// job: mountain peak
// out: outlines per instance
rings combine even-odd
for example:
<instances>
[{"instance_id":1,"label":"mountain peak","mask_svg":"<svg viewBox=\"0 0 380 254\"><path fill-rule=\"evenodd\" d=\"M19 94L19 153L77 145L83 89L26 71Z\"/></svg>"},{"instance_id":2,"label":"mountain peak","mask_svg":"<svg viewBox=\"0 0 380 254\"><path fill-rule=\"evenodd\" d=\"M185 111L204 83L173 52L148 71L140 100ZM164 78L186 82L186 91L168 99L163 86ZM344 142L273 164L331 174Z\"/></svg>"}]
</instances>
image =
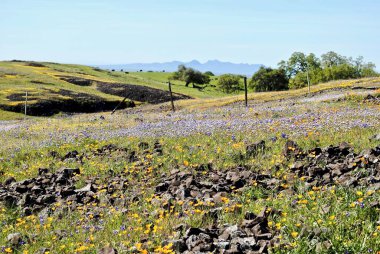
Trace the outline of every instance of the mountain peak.
<instances>
[{"instance_id":1,"label":"mountain peak","mask_svg":"<svg viewBox=\"0 0 380 254\"><path fill-rule=\"evenodd\" d=\"M201 64L199 61L194 59L195 60L193 60L188 63L193 64Z\"/></svg>"}]
</instances>

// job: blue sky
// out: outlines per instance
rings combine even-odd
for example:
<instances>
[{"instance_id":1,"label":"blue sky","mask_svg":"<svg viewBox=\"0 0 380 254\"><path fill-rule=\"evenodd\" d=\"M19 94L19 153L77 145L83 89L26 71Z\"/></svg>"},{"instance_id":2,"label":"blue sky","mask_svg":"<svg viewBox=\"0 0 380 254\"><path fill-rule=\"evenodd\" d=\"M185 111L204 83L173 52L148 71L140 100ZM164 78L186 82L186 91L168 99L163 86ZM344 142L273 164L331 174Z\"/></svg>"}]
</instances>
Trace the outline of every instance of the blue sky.
<instances>
[{"instance_id":1,"label":"blue sky","mask_svg":"<svg viewBox=\"0 0 380 254\"><path fill-rule=\"evenodd\" d=\"M380 1L375 0L224 0L35 0L0 0L0 60L18 59L88 64L116 64L138 62L159 62L175 60L188 61L196 58L202 62L214 59L239 63L259 63L274 67L281 59L287 59L293 51L313 52L319 55L331 50L347 56L364 56L365 60L374 62L379 70L380 62Z\"/></svg>"}]
</instances>

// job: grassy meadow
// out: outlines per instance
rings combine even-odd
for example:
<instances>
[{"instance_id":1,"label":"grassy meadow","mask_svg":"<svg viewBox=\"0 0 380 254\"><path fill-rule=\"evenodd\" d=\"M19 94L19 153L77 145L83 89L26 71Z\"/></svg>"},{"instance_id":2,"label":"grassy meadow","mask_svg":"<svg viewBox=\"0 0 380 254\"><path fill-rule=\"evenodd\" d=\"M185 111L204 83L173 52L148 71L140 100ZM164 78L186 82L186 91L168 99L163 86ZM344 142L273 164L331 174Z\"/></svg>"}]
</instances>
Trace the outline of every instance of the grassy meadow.
<instances>
[{"instance_id":1,"label":"grassy meadow","mask_svg":"<svg viewBox=\"0 0 380 254\"><path fill-rule=\"evenodd\" d=\"M79 169L72 179L76 191L91 184L91 200L83 202L58 194L50 204L41 206L43 200L31 201L27 208L34 207L30 213L26 211L26 197L23 196L24 207L0 203L0 253L107 253L101 251L107 246L121 253L172 253L179 252L176 240L181 239L188 228L221 227L225 225L242 225L247 213L259 214L262 210L267 216L266 226L273 242L262 253L380 253L379 190L373 184L349 186L336 182L309 184L306 173L295 174L296 158L283 155L288 140L293 140L312 160L308 151L317 147L337 146L346 141L358 157L362 150L380 146L380 140L372 137L380 133L380 106L377 100L366 100L368 92L379 99L380 78L336 81L311 87L311 94L305 89L265 93L250 93L248 108L243 105L244 95L226 96L211 86L203 90L194 89L179 82L173 82L173 90L195 99L175 101L177 110L171 113L169 104L145 105L118 111L112 115L108 112L70 115L61 114L51 117L28 117L24 120L22 114L0 110L0 196L8 190L4 183L11 178L18 182L34 178L43 181L51 172L58 175L64 167ZM86 66L43 63L44 67L27 66L18 62L0 62L0 104L15 103L6 99L7 95L28 91L37 99L51 96L46 89L63 89L96 95L106 100L119 100L123 98L99 92L95 85L79 86L60 80L59 75L72 76L112 83L128 83L165 89L169 73L129 73L100 71ZM272 183L264 183L259 178L245 183L244 187L228 186L227 194L219 200L205 199L198 193L192 198L180 198L172 193L161 194L160 186L167 178L180 172L211 182L211 173L237 171L249 171L268 178ZM267 147L250 156L247 147L263 139ZM353 166L355 175L366 175L365 162L367 158L362 155L363 164ZM210 211L218 211L217 219L210 218ZM9 236L16 233L20 234L15 243ZM50 173L41 173L46 169Z\"/></svg>"},{"instance_id":2,"label":"grassy meadow","mask_svg":"<svg viewBox=\"0 0 380 254\"><path fill-rule=\"evenodd\" d=\"M32 105L45 100L59 100L64 101L74 96L60 93L61 89L75 94L82 93L92 96L98 96L100 101L121 101L123 97L113 95L102 92L97 88L97 82L104 82L112 84L129 84L145 86L167 91L168 87L167 83L171 73L149 72L135 72L127 73L118 71L112 72L81 65L46 63L22 62L0 62L0 104L7 106L13 106L23 104L25 100L25 93L28 92L29 96L29 104ZM183 94L195 98L211 98L227 96L215 88L215 80L212 80L211 85L202 90L184 86L183 82L173 81L173 92ZM61 78L73 78L85 80L89 80L91 83L84 85L79 85L68 82ZM19 97L15 100L12 100L12 96ZM7 120L13 115L7 114ZM17 113L22 113L20 108ZM0 118L6 118L2 116Z\"/></svg>"}]
</instances>

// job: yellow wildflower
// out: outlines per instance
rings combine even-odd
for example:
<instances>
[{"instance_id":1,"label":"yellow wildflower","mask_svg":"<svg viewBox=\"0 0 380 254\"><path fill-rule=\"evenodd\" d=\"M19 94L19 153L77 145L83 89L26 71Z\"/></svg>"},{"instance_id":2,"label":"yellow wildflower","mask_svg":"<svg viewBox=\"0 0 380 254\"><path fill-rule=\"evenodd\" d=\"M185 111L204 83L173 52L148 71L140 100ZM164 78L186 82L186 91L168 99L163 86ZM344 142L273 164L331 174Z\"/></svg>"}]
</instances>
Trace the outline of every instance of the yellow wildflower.
<instances>
[{"instance_id":1,"label":"yellow wildflower","mask_svg":"<svg viewBox=\"0 0 380 254\"><path fill-rule=\"evenodd\" d=\"M295 238L298 236L298 232L293 231L292 233L291 231L291 235L294 239Z\"/></svg>"}]
</instances>

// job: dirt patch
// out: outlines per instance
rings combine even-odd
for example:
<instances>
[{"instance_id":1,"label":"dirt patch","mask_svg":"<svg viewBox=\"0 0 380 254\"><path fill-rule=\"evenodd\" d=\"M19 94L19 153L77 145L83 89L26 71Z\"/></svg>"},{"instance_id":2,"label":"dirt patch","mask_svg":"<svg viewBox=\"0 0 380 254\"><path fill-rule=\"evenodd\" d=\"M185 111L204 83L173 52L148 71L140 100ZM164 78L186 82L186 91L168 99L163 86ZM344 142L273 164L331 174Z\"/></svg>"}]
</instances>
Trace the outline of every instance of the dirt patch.
<instances>
[{"instance_id":1,"label":"dirt patch","mask_svg":"<svg viewBox=\"0 0 380 254\"><path fill-rule=\"evenodd\" d=\"M24 93L17 93L9 95L6 98L11 101L25 101L25 98L26 94ZM28 100L31 101L38 99L37 97L33 97L32 95L28 94Z\"/></svg>"},{"instance_id":2,"label":"dirt patch","mask_svg":"<svg viewBox=\"0 0 380 254\"><path fill-rule=\"evenodd\" d=\"M29 82L32 82L30 83L37 84L51 85L53 85L42 81L33 80Z\"/></svg>"},{"instance_id":3,"label":"dirt patch","mask_svg":"<svg viewBox=\"0 0 380 254\"><path fill-rule=\"evenodd\" d=\"M45 67L46 67L46 66L40 63L34 62L28 62L24 65L34 67L42 67L40 68Z\"/></svg>"},{"instance_id":4,"label":"dirt patch","mask_svg":"<svg viewBox=\"0 0 380 254\"><path fill-rule=\"evenodd\" d=\"M91 86L93 84L94 80L86 79L77 77L67 76L58 76L61 80L80 86Z\"/></svg>"},{"instance_id":5,"label":"dirt patch","mask_svg":"<svg viewBox=\"0 0 380 254\"><path fill-rule=\"evenodd\" d=\"M97 67L94 67L93 69L94 71L103 72L108 72Z\"/></svg>"},{"instance_id":6,"label":"dirt patch","mask_svg":"<svg viewBox=\"0 0 380 254\"><path fill-rule=\"evenodd\" d=\"M37 102L28 105L27 112L28 115L37 116L50 116L60 112L79 113L89 113L112 110L121 102L117 100L108 101L103 98L89 94L83 93L76 93L72 91L62 89L57 91L45 89L50 94L49 99L43 99L35 98L32 96L28 98L31 100L37 100ZM13 105L0 104L1 109L14 112L24 112L24 107L25 94L21 93L17 93L7 96L7 98L12 101L20 101L21 103ZM119 108L135 107L134 101L126 101L119 106ZM69 97L68 99L63 99L59 97L59 95Z\"/></svg>"},{"instance_id":7,"label":"dirt patch","mask_svg":"<svg viewBox=\"0 0 380 254\"><path fill-rule=\"evenodd\" d=\"M97 84L97 89L102 92L107 94L116 95L122 97L127 97L128 99L143 102L147 102L153 104L157 104L170 101L170 94L168 91L164 91L159 89L152 88L144 86L125 84L119 84L99 82ZM179 94L173 94L174 100L191 99L191 97L185 95Z\"/></svg>"},{"instance_id":8,"label":"dirt patch","mask_svg":"<svg viewBox=\"0 0 380 254\"><path fill-rule=\"evenodd\" d=\"M380 82L376 82L378 83L373 83L374 86L370 87L356 86L358 87L352 87L352 90L375 90L379 89Z\"/></svg>"}]
</instances>

